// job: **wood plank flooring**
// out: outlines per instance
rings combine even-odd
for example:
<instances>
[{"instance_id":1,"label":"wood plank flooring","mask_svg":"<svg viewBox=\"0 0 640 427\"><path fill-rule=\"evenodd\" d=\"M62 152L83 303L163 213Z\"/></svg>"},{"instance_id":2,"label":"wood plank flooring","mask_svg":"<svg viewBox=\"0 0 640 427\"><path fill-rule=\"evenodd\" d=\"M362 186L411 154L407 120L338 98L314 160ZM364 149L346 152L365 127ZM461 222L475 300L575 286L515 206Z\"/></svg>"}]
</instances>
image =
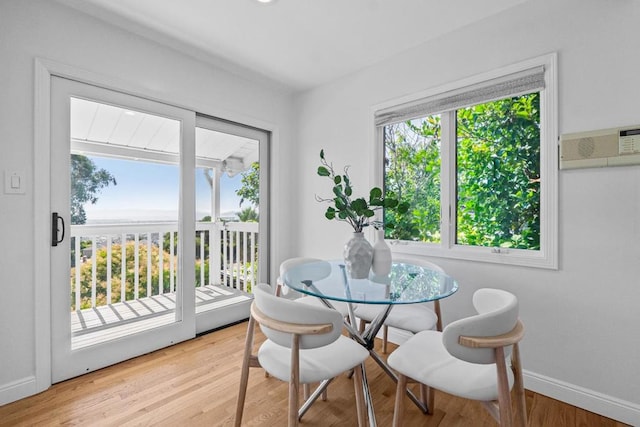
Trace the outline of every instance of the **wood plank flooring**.
<instances>
[{"instance_id":1,"label":"wood plank flooring","mask_svg":"<svg viewBox=\"0 0 640 427\"><path fill-rule=\"evenodd\" d=\"M246 326L245 322L76 378L54 385L43 393L0 407L0 426L55 426L66 425L93 426L232 426L233 422ZM287 419L287 384L272 377L266 377L260 368L251 369L243 422L244 426L285 426ZM496 426L494 421L479 404L437 392L434 415L424 415L409 401L406 407L406 425L433 427L468 426ZM529 427L620 427L625 425L532 392L527 392ZM353 385L345 374L330 384L328 400L316 402L302 420L301 426L357 426ZM395 383L370 359L366 366L379 426L391 426ZM258 332L257 344L263 339Z\"/></svg>"}]
</instances>

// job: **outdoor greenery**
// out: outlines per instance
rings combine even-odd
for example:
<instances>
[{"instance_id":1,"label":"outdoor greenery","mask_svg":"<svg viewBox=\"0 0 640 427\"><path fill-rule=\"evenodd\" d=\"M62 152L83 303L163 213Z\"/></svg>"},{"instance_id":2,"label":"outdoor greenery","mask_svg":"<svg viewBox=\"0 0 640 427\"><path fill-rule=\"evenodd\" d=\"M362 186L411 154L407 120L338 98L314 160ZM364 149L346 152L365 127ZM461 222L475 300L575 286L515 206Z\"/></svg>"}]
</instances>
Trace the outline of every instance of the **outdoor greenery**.
<instances>
[{"instance_id":1,"label":"outdoor greenery","mask_svg":"<svg viewBox=\"0 0 640 427\"><path fill-rule=\"evenodd\" d=\"M122 244L113 244L111 254L111 287L112 297L111 301L107 301L107 248L101 248L96 251L96 306L120 302L121 291ZM170 292L170 279L169 261L171 254L164 252L163 257L163 272L159 268L159 249L157 245L151 245L151 295L159 295L159 278L162 273L163 281L163 292ZM73 282L75 277L75 269L80 267L80 288L81 298L80 309L91 308L92 262L87 262L71 269L71 309L75 310L75 291ZM133 300L135 295L135 242L126 242L126 282L125 286L126 300ZM139 297L147 296L147 283L148 278L147 261L148 248L142 243L139 247L139 264L138 269L139 291ZM174 265L178 264L174 257Z\"/></svg>"},{"instance_id":2,"label":"outdoor greenery","mask_svg":"<svg viewBox=\"0 0 640 427\"><path fill-rule=\"evenodd\" d=\"M86 223L86 213L83 205L87 203L95 204L98 200L97 196L102 189L112 184L117 185L116 179L107 170L98 168L92 160L83 155L71 154L71 161L70 173L71 185L70 203L71 215L71 223L75 225Z\"/></svg>"},{"instance_id":3,"label":"outdoor greenery","mask_svg":"<svg viewBox=\"0 0 640 427\"><path fill-rule=\"evenodd\" d=\"M178 262L176 253L178 236L174 236L173 256L171 253L169 233L165 233L157 238L162 244L162 250L155 240L151 245L151 293L147 294L148 272L148 246L142 242L138 247L138 267L137 272L139 284L138 298L160 294L160 278L162 274L162 293L170 292L170 258L173 257L174 273L174 282L176 277ZM111 247L111 300L107 301L107 247L101 247L96 250L96 306L115 303L121 301L122 243L113 243ZM75 311L75 286L76 268L80 268L80 292L81 298L80 309L91 308L92 282L92 273L93 263L89 260L81 263L78 267L72 266L70 274L70 285L71 309ZM129 301L135 299L135 281L136 275L135 252L135 242L129 241L125 242L126 257L126 268L125 299ZM201 283L201 271L204 267L205 280L209 278L210 261L206 258L209 253L209 233L201 233L205 239L205 254L200 254L200 234L196 239L195 286L199 287L208 283ZM257 277L257 264L243 259L243 251L235 251L229 246L229 253L223 254L221 241L221 247L218 251L222 263L222 257L226 255L237 254L238 259L231 259L232 263L238 262L241 275L253 273L253 277ZM238 246L243 247L243 233L238 241L234 241ZM162 270L160 270L159 262L161 249L163 261ZM250 291L250 283L245 283L246 291ZM235 268L228 272L236 276ZM250 239L246 247L251 248ZM91 247L89 242L85 246Z\"/></svg>"},{"instance_id":4,"label":"outdoor greenery","mask_svg":"<svg viewBox=\"0 0 640 427\"><path fill-rule=\"evenodd\" d=\"M500 100L457 110L457 133L456 152L457 184L456 243L466 245L519 248L536 250L540 248L540 101L539 92ZM405 214L385 209L385 222L393 226L388 228L387 237L405 240L440 242L441 123L439 114L421 119L385 126L385 188L397 195L399 201L411 205Z\"/></svg>"},{"instance_id":5,"label":"outdoor greenery","mask_svg":"<svg viewBox=\"0 0 640 427\"><path fill-rule=\"evenodd\" d=\"M236 191L236 194L241 197L240 206L246 201L250 202L255 207L259 206L259 191L260 171L259 162L254 162L249 170L241 174L241 188Z\"/></svg>"},{"instance_id":6,"label":"outdoor greenery","mask_svg":"<svg viewBox=\"0 0 640 427\"><path fill-rule=\"evenodd\" d=\"M349 166L345 166L343 175L336 174L332 164L327 162L324 155L324 150L320 150L320 156L321 166L318 167L317 172L318 176L330 178L333 186L334 198L324 198L316 196L317 201L329 204L325 213L326 219L346 222L353 227L354 232L362 232L363 228L371 224L376 210L384 209L390 212L397 212L401 214L407 211L409 204L405 202L399 203L393 192L388 190L385 196L379 187L375 187L370 190L368 199L353 196L353 187L348 172Z\"/></svg>"}]
</instances>

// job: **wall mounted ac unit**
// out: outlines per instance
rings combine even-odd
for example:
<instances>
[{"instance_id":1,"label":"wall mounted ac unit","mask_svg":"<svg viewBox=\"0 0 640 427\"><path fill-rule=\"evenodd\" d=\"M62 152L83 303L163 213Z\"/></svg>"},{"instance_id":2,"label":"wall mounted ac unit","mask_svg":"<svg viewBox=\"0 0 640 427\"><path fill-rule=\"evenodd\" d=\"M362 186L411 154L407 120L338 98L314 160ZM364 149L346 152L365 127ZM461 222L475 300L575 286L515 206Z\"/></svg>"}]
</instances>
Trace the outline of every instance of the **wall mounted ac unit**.
<instances>
[{"instance_id":1,"label":"wall mounted ac unit","mask_svg":"<svg viewBox=\"0 0 640 427\"><path fill-rule=\"evenodd\" d=\"M560 139L560 169L566 169L633 165L640 164L640 125L634 127L616 128L587 132L568 134L562 135Z\"/></svg>"}]
</instances>

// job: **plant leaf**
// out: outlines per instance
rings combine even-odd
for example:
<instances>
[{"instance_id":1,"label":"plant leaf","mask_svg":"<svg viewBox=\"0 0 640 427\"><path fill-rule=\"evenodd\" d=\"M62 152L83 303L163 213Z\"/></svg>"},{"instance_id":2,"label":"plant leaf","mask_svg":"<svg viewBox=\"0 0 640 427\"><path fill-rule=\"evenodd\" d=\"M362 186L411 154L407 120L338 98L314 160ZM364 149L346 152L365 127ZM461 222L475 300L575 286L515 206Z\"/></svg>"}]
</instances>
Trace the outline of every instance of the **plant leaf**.
<instances>
[{"instance_id":1,"label":"plant leaf","mask_svg":"<svg viewBox=\"0 0 640 427\"><path fill-rule=\"evenodd\" d=\"M368 205L366 201L362 198L358 198L354 200L353 200L351 204L351 207L359 217L361 215L365 212L364 211L368 209Z\"/></svg>"},{"instance_id":2,"label":"plant leaf","mask_svg":"<svg viewBox=\"0 0 640 427\"><path fill-rule=\"evenodd\" d=\"M329 171L326 167L322 166L319 166L317 170L317 174L320 176L330 176L330 172Z\"/></svg>"},{"instance_id":3,"label":"plant leaf","mask_svg":"<svg viewBox=\"0 0 640 427\"><path fill-rule=\"evenodd\" d=\"M325 213L325 217L330 220L334 219L336 211L331 207L328 207Z\"/></svg>"}]
</instances>

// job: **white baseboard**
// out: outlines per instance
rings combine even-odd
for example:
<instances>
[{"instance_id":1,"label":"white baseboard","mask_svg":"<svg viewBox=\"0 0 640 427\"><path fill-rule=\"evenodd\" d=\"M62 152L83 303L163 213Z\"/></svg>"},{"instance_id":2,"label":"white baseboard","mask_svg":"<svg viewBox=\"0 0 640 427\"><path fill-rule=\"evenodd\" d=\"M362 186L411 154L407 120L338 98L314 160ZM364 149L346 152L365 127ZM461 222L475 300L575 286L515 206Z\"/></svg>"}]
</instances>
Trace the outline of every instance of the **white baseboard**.
<instances>
[{"instance_id":1,"label":"white baseboard","mask_svg":"<svg viewBox=\"0 0 640 427\"><path fill-rule=\"evenodd\" d=\"M37 393L36 380L35 376L31 376L5 384L0 385L0 406L10 403L35 394Z\"/></svg>"},{"instance_id":2,"label":"white baseboard","mask_svg":"<svg viewBox=\"0 0 640 427\"><path fill-rule=\"evenodd\" d=\"M640 404L626 401L588 389L529 371L523 370L525 388L532 391L615 420L634 426L640 426ZM402 343L412 335L408 332L389 328L389 341L398 344ZM377 337L383 337L380 332Z\"/></svg>"},{"instance_id":3,"label":"white baseboard","mask_svg":"<svg viewBox=\"0 0 640 427\"><path fill-rule=\"evenodd\" d=\"M528 371L523 369L524 380L526 389L530 390L575 406L633 426L640 426L640 405L635 403L623 400L588 389Z\"/></svg>"}]
</instances>

